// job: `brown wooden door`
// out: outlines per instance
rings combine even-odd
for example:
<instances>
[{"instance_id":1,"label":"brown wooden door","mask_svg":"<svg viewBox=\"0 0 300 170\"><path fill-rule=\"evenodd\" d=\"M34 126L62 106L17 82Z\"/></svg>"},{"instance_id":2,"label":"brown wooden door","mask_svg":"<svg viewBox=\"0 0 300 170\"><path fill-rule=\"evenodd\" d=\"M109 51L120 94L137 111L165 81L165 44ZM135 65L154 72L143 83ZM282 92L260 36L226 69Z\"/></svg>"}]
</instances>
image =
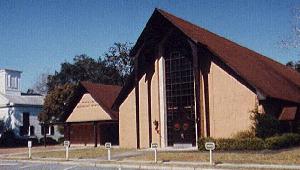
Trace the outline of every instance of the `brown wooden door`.
<instances>
[{"instance_id":1,"label":"brown wooden door","mask_svg":"<svg viewBox=\"0 0 300 170\"><path fill-rule=\"evenodd\" d=\"M173 124L173 144L178 143L183 143L181 144L188 143L193 143L195 137L194 132L195 123L193 119L190 115L190 113L188 110L181 108L180 108L176 114L178 115L176 119L174 119Z\"/></svg>"}]
</instances>

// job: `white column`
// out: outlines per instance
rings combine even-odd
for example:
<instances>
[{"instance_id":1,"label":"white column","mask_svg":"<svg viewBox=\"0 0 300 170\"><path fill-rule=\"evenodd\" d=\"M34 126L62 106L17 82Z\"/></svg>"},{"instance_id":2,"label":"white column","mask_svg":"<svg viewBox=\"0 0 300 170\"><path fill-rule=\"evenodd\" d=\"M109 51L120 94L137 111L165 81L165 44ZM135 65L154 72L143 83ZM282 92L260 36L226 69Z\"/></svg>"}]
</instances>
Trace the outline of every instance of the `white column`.
<instances>
[{"instance_id":1,"label":"white column","mask_svg":"<svg viewBox=\"0 0 300 170\"><path fill-rule=\"evenodd\" d=\"M166 94L165 77L165 61L163 57L161 57L158 62L159 66L159 87L160 109L160 118L161 140L161 147L163 148L167 147L167 122L166 99Z\"/></svg>"}]
</instances>

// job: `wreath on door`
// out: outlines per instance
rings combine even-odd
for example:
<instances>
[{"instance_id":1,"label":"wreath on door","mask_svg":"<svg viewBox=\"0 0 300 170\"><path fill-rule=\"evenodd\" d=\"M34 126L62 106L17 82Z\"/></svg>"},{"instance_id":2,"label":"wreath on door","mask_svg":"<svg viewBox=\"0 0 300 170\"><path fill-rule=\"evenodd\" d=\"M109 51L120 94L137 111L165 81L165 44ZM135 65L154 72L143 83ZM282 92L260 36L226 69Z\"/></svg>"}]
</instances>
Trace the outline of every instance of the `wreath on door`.
<instances>
[{"instance_id":1,"label":"wreath on door","mask_svg":"<svg viewBox=\"0 0 300 170\"><path fill-rule=\"evenodd\" d=\"M180 129L180 123L178 122L177 121L174 125L174 129L175 131L179 131Z\"/></svg>"}]
</instances>

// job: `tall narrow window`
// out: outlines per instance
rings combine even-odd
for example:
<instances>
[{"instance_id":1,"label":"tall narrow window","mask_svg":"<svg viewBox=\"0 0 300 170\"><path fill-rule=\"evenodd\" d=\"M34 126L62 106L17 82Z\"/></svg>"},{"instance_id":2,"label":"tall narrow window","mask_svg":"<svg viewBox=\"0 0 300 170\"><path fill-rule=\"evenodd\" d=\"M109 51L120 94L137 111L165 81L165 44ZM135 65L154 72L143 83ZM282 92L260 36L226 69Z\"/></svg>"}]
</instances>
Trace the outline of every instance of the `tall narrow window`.
<instances>
[{"instance_id":1,"label":"tall narrow window","mask_svg":"<svg viewBox=\"0 0 300 170\"><path fill-rule=\"evenodd\" d=\"M171 146L174 144L180 143L182 144L186 143L195 145L196 140L195 129L194 89L194 80L192 62L191 58L185 50L175 49L169 52L165 58L165 64L166 86L167 120L168 145Z\"/></svg>"},{"instance_id":2,"label":"tall narrow window","mask_svg":"<svg viewBox=\"0 0 300 170\"><path fill-rule=\"evenodd\" d=\"M30 120L29 119L29 114L28 112L24 112L23 115L23 126L20 127L20 133L21 137L23 135L28 135L29 133Z\"/></svg>"},{"instance_id":3,"label":"tall narrow window","mask_svg":"<svg viewBox=\"0 0 300 170\"><path fill-rule=\"evenodd\" d=\"M11 76L9 75L7 75L7 87L10 88L11 86Z\"/></svg>"}]
</instances>

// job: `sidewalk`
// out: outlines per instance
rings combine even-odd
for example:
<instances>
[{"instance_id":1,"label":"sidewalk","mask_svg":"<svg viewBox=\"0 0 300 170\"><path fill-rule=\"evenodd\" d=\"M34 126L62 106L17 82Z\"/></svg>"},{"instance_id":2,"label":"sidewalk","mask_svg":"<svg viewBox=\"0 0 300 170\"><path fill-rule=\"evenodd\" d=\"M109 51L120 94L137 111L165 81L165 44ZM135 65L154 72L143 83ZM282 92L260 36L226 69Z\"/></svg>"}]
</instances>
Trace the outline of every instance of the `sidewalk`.
<instances>
[{"instance_id":1,"label":"sidewalk","mask_svg":"<svg viewBox=\"0 0 300 170\"><path fill-rule=\"evenodd\" d=\"M39 159L26 160L24 159L17 160L3 159L4 161L20 162L43 163L48 164L52 163L68 165L89 166L97 167L102 168L116 168L139 169L162 169L166 170L177 169L193 170L204 169L292 169L300 169L300 165L285 165L263 164L240 164L226 163L222 163L211 165L207 162L188 162L172 161L166 162L158 161L156 164L152 161L120 161L112 160L112 161L93 159L71 159L67 161L63 159L51 159L41 158Z\"/></svg>"}]
</instances>

